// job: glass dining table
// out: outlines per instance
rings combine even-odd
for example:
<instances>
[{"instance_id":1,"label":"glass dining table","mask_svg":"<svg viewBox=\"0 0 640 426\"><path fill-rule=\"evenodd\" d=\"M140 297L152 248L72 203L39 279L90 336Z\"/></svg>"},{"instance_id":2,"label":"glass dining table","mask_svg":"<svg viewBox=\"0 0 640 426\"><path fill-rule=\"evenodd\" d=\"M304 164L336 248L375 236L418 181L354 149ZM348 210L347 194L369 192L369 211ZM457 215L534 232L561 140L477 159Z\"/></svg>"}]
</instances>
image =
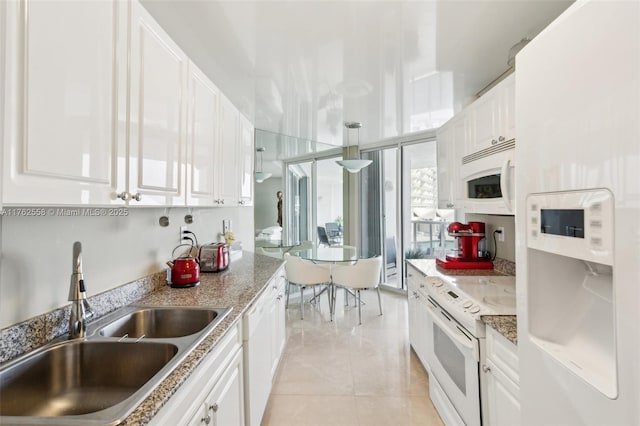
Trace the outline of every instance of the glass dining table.
<instances>
[{"instance_id":1,"label":"glass dining table","mask_svg":"<svg viewBox=\"0 0 640 426\"><path fill-rule=\"evenodd\" d=\"M317 264L354 264L358 259L363 258L372 257L359 255L356 247L351 246L327 247L313 247L309 249L297 251L290 255L305 259ZM330 300L335 301L336 286L332 284L322 289L320 293L313 297L311 301L316 299L327 290L330 292ZM347 295L349 294L356 298L355 292L348 288L344 288L345 292L345 307L348 303ZM334 309L330 304L330 310Z\"/></svg>"},{"instance_id":2,"label":"glass dining table","mask_svg":"<svg viewBox=\"0 0 640 426\"><path fill-rule=\"evenodd\" d=\"M348 246L333 247L329 246L330 247L313 247L309 249L297 251L291 255L293 255L316 263L350 263L358 260L359 258L356 247Z\"/></svg>"}]
</instances>

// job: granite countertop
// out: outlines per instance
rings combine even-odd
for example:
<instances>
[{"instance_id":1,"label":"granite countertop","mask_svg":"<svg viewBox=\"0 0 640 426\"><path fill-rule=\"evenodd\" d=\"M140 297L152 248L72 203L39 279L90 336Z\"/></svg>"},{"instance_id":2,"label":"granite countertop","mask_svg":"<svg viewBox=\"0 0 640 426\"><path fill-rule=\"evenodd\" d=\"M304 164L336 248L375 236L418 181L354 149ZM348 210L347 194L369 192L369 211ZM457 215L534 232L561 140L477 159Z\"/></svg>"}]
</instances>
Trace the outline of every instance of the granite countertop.
<instances>
[{"instance_id":1,"label":"granite countertop","mask_svg":"<svg viewBox=\"0 0 640 426\"><path fill-rule=\"evenodd\" d=\"M164 306L189 306L232 307L232 311L227 316L185 359L121 424L126 425L144 425L150 421L194 370L209 351L214 347L230 328L240 320L243 314L255 299L266 287L266 283L271 279L282 264L282 260L244 251L242 258L232 262L228 270L218 273L201 273L201 283L198 287L184 288L174 288L166 287L150 294L144 298L135 302L135 305Z\"/></svg>"},{"instance_id":2,"label":"granite countertop","mask_svg":"<svg viewBox=\"0 0 640 426\"><path fill-rule=\"evenodd\" d=\"M435 259L410 259L406 261L411 264L428 276L436 276L444 278L451 276L498 276L513 275L501 271L497 269L445 269L441 268L436 265Z\"/></svg>"},{"instance_id":3,"label":"granite countertop","mask_svg":"<svg viewBox=\"0 0 640 426\"><path fill-rule=\"evenodd\" d=\"M514 315L486 315L481 317L482 321L487 325L493 328L510 341L516 345L517 345L517 317Z\"/></svg>"},{"instance_id":4,"label":"granite countertop","mask_svg":"<svg viewBox=\"0 0 640 426\"><path fill-rule=\"evenodd\" d=\"M496 276L513 275L505 272L515 271L515 266L501 264L502 270L493 269L493 270L477 270L472 269L446 270L437 266L434 259L412 259L406 261L428 276L436 276L445 279L448 277L461 276ZM514 315L485 315L480 318L484 323L493 328L512 342L517 345L517 317Z\"/></svg>"}]
</instances>

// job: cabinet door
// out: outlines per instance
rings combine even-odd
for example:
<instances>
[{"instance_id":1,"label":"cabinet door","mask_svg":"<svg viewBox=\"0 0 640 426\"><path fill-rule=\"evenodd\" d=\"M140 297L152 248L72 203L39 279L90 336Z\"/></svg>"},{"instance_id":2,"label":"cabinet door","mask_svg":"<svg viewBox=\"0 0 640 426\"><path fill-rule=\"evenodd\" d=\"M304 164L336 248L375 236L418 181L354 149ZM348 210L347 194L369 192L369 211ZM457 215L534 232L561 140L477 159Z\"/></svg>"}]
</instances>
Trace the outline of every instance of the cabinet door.
<instances>
[{"instance_id":1,"label":"cabinet door","mask_svg":"<svg viewBox=\"0 0 640 426\"><path fill-rule=\"evenodd\" d=\"M187 70L187 59L185 55L138 2L134 1L131 5L131 65L130 69L131 99L130 122L129 185L131 194L141 194L141 200L136 204L153 205L184 205L184 121L185 117L183 93L185 89Z\"/></svg>"},{"instance_id":2,"label":"cabinet door","mask_svg":"<svg viewBox=\"0 0 640 426\"><path fill-rule=\"evenodd\" d=\"M454 206L451 195L452 191L452 180L449 162L450 151L452 146L453 136L453 127L448 123L445 128L441 128L436 137L437 151L438 204L439 209L445 209L454 208Z\"/></svg>"},{"instance_id":3,"label":"cabinet door","mask_svg":"<svg viewBox=\"0 0 640 426\"><path fill-rule=\"evenodd\" d=\"M237 151L239 120L239 113L233 104L222 94L220 101L220 115L219 119L221 127L220 133L216 174L217 182L217 195L215 200L217 205L234 206L238 204L238 177L239 171L237 165Z\"/></svg>"},{"instance_id":4,"label":"cabinet door","mask_svg":"<svg viewBox=\"0 0 640 426\"><path fill-rule=\"evenodd\" d=\"M218 118L219 90L193 63L189 63L188 81L187 146L186 178L187 186L187 206L214 206L214 179L216 155L215 150L218 144Z\"/></svg>"},{"instance_id":5,"label":"cabinet door","mask_svg":"<svg viewBox=\"0 0 640 426\"><path fill-rule=\"evenodd\" d=\"M253 204L254 172L254 128L250 121L240 115L239 140L238 146L239 184L239 205L248 206Z\"/></svg>"},{"instance_id":6,"label":"cabinet door","mask_svg":"<svg viewBox=\"0 0 640 426\"><path fill-rule=\"evenodd\" d=\"M487 365L490 371L487 371L487 387L490 424L495 425L513 426L521 423L520 413L519 392L518 386L514 383L492 362L488 360Z\"/></svg>"},{"instance_id":7,"label":"cabinet door","mask_svg":"<svg viewBox=\"0 0 640 426\"><path fill-rule=\"evenodd\" d=\"M496 86L473 103L469 109L471 129L470 130L470 135L464 155L468 155L489 147L498 143L499 125L499 105L501 100L497 86Z\"/></svg>"},{"instance_id":8,"label":"cabinet door","mask_svg":"<svg viewBox=\"0 0 640 426\"><path fill-rule=\"evenodd\" d=\"M465 143L467 139L467 118L464 114L447 123L445 128L437 134L437 140L438 190L438 207L442 209L447 209L456 208L461 206L462 195L460 177L461 155Z\"/></svg>"},{"instance_id":9,"label":"cabinet door","mask_svg":"<svg viewBox=\"0 0 640 426\"><path fill-rule=\"evenodd\" d=\"M201 408L191 420L188 424L189 426L202 425L227 426L243 425L244 423L243 373L242 360L242 351L238 351L229 365L223 375L213 388L202 404Z\"/></svg>"},{"instance_id":10,"label":"cabinet door","mask_svg":"<svg viewBox=\"0 0 640 426\"><path fill-rule=\"evenodd\" d=\"M74 205L123 203L114 197L117 190L116 163L119 141L124 139L120 133L125 127L124 107L126 94L126 5L118 1L80 2L24 1L5 2L6 18L2 23L3 49L6 53L6 71L3 101L6 116L4 140L3 195L5 204Z\"/></svg>"},{"instance_id":11,"label":"cabinet door","mask_svg":"<svg viewBox=\"0 0 640 426\"><path fill-rule=\"evenodd\" d=\"M285 315L285 299L284 295L285 291L285 286L284 271L280 270L277 275L274 282L274 294L272 314L272 360L271 373L272 377L275 376L276 371L280 361L282 353L284 349L286 338Z\"/></svg>"},{"instance_id":12,"label":"cabinet door","mask_svg":"<svg viewBox=\"0 0 640 426\"><path fill-rule=\"evenodd\" d=\"M408 270L408 290L409 330L410 342L422 364L428 371L427 356L427 347L430 343L430 331L426 327L428 315L428 311L426 305L426 301L419 288L424 287L424 276L411 265Z\"/></svg>"},{"instance_id":13,"label":"cabinet door","mask_svg":"<svg viewBox=\"0 0 640 426\"><path fill-rule=\"evenodd\" d=\"M500 120L501 126L501 133L499 136L499 140L503 138L505 142L515 138L515 74L512 74L504 80L501 84Z\"/></svg>"},{"instance_id":14,"label":"cabinet door","mask_svg":"<svg viewBox=\"0 0 640 426\"><path fill-rule=\"evenodd\" d=\"M272 338L272 321L271 308L272 304L271 282L267 288L245 315L245 329L244 338L248 340L245 343L245 416L247 426L260 425L272 386L272 377L271 373L272 363L271 350Z\"/></svg>"}]
</instances>

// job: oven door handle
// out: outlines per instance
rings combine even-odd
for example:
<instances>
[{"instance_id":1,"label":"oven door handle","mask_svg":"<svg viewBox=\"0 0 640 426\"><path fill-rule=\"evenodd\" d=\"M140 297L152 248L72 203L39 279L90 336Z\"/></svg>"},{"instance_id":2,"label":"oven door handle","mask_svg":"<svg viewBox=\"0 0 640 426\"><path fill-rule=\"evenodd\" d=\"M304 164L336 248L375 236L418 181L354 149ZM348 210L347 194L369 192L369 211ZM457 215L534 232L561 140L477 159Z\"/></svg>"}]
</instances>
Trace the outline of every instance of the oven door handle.
<instances>
[{"instance_id":1,"label":"oven door handle","mask_svg":"<svg viewBox=\"0 0 640 426\"><path fill-rule=\"evenodd\" d=\"M429 309L432 321L436 324L442 329L446 331L447 335L457 342L460 345L472 352L472 356L476 362L479 362L479 354L476 346L473 341L469 340L469 338L456 328L452 327L446 323L435 314L439 312L439 309L431 305L427 305Z\"/></svg>"}]
</instances>

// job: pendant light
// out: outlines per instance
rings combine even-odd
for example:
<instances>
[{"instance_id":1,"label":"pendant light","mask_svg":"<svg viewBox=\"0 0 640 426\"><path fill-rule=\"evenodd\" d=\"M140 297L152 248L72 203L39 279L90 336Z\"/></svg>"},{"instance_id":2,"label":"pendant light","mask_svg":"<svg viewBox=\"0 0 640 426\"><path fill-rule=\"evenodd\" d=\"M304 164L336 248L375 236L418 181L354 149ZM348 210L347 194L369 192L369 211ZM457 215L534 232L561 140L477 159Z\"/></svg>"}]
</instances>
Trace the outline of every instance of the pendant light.
<instances>
[{"instance_id":1,"label":"pendant light","mask_svg":"<svg viewBox=\"0 0 640 426\"><path fill-rule=\"evenodd\" d=\"M262 153L266 150L264 147L260 147L255 150L259 153L260 159L260 164L259 171L255 171L255 180L257 183L261 183L265 181L267 179L272 176L272 173L264 172L262 170Z\"/></svg>"},{"instance_id":2,"label":"pendant light","mask_svg":"<svg viewBox=\"0 0 640 426\"><path fill-rule=\"evenodd\" d=\"M372 160L368 160L357 158L352 159L346 159L338 161L337 160L337 164L341 166L351 173L358 173L362 168L366 167L372 163ZM358 129L358 147L359 145L359 130L362 126L362 123L358 122L345 122L344 124L347 129L347 156L350 153L349 148L349 129Z\"/></svg>"}]
</instances>

